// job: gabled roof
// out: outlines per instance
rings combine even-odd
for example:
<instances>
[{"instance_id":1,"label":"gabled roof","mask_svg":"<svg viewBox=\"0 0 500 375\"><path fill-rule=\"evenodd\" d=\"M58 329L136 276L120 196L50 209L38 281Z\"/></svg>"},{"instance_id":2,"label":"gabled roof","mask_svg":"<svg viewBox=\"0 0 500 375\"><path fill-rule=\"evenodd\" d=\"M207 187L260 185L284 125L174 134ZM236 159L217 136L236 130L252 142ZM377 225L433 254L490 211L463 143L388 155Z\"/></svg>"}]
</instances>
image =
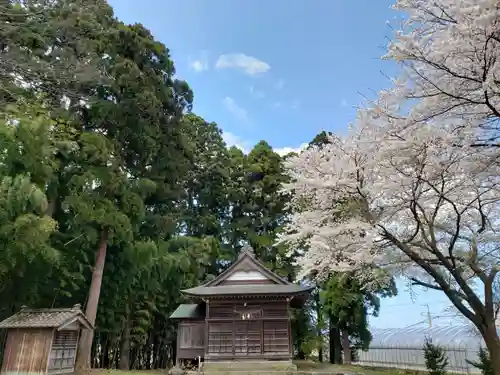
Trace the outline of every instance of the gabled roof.
<instances>
[{"instance_id":1,"label":"gabled roof","mask_svg":"<svg viewBox=\"0 0 500 375\"><path fill-rule=\"evenodd\" d=\"M81 324L84 328L91 330L93 329L93 325L88 320L81 310L80 305L76 305L72 308L62 309L34 309L22 308L19 312L0 322L0 328L54 328L59 330L63 329L72 323L76 321Z\"/></svg>"},{"instance_id":2,"label":"gabled roof","mask_svg":"<svg viewBox=\"0 0 500 375\"><path fill-rule=\"evenodd\" d=\"M291 284L286 280L285 280L273 272L266 268L267 267L254 256L253 250L249 247L244 247L240 253L237 260L226 270L213 280L203 285L203 286L210 287L219 285L223 281L232 275L236 271L243 269L255 269L261 273L276 284L282 285L286 285Z\"/></svg>"},{"instance_id":3,"label":"gabled roof","mask_svg":"<svg viewBox=\"0 0 500 375\"><path fill-rule=\"evenodd\" d=\"M291 283L267 269L263 263L256 259L251 248L248 247L243 249L238 258L229 268L212 281L200 286L181 291L188 296L202 298L206 297L227 296L288 296L294 296L308 293L314 288ZM238 272L250 270L256 271L273 283L262 284L233 284L220 284Z\"/></svg>"},{"instance_id":4,"label":"gabled roof","mask_svg":"<svg viewBox=\"0 0 500 375\"><path fill-rule=\"evenodd\" d=\"M201 304L180 304L174 312L170 315L169 319L200 319L205 317L204 305L200 303Z\"/></svg>"}]
</instances>

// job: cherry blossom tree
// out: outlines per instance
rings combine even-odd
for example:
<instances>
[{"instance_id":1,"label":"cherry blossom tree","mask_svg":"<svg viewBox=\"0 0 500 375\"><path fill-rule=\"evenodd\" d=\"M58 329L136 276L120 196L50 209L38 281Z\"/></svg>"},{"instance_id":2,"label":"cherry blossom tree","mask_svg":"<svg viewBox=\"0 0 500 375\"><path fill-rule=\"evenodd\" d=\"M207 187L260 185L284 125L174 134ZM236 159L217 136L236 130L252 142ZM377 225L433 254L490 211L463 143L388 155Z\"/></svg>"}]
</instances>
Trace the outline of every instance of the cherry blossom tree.
<instances>
[{"instance_id":1,"label":"cherry blossom tree","mask_svg":"<svg viewBox=\"0 0 500 375\"><path fill-rule=\"evenodd\" d=\"M500 374L500 343L495 324L497 300L494 291L500 266L500 147L499 139L500 94L500 2L491 0L398 0L394 7L405 12L407 17L391 43L386 58L400 62L403 73L366 108L359 110L356 120L345 137L331 136L328 144L312 147L289 159L287 165L292 181L284 190L294 193L290 204L295 211L281 240L305 249L299 261L303 276L325 277L331 272L349 272L364 280L366 285L387 280L387 276L402 275L408 277L413 284L442 291L452 303L480 332L495 362L495 373Z\"/></svg>"},{"instance_id":2,"label":"cherry blossom tree","mask_svg":"<svg viewBox=\"0 0 500 375\"><path fill-rule=\"evenodd\" d=\"M399 121L401 126L432 121L451 121L456 127L463 126L473 129L481 129L478 145L491 145L498 147L500 107L500 3L495 0L397 0L394 8L406 14L406 19L390 43L385 58L399 62L404 73L394 81L394 87L383 94L375 104L383 114L395 121ZM407 116L400 116L400 105L409 100L413 103Z\"/></svg>"},{"instance_id":3,"label":"cherry blossom tree","mask_svg":"<svg viewBox=\"0 0 500 375\"><path fill-rule=\"evenodd\" d=\"M495 301L493 288L500 265L500 170L495 149L471 147L465 140L461 131L452 132L448 126L424 125L396 133L377 125L365 128L354 128L346 138L332 137L331 143L320 148L312 148L289 160L288 166L293 182L285 187L294 194L290 205L300 208L292 217L285 236L280 240L307 247L299 260L303 276L314 274L321 278L333 271L353 273L363 280L381 280L376 274L408 276L414 284L443 291L457 309L479 329L492 353L500 353L495 324ZM352 211L345 212L345 200L351 200Z\"/></svg>"}]
</instances>

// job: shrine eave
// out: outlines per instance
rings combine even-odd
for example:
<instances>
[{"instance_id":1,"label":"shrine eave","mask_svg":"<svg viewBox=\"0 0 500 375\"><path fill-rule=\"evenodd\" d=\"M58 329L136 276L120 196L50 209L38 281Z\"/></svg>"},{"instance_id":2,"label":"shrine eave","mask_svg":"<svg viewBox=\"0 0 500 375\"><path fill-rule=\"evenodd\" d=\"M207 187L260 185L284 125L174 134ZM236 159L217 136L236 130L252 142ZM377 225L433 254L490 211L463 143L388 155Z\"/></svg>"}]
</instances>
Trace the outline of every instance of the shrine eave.
<instances>
[{"instance_id":1,"label":"shrine eave","mask_svg":"<svg viewBox=\"0 0 500 375\"><path fill-rule=\"evenodd\" d=\"M202 298L205 297L232 297L263 296L269 297L288 296L307 294L315 288L311 286L303 286L295 284L280 285L272 284L265 284L263 285L225 285L209 287L211 286L200 286L184 290L182 290L182 293L189 296Z\"/></svg>"}]
</instances>

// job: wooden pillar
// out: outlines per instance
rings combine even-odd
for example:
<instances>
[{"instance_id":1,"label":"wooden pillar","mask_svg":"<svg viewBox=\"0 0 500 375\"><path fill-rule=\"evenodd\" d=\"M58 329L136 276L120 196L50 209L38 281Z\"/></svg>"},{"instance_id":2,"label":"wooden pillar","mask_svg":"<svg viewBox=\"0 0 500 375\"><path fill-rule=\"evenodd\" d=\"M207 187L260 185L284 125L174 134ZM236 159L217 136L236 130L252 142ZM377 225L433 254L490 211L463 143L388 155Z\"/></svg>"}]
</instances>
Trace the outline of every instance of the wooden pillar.
<instances>
[{"instance_id":1,"label":"wooden pillar","mask_svg":"<svg viewBox=\"0 0 500 375\"><path fill-rule=\"evenodd\" d=\"M209 301L207 298L206 303L206 309L205 328L205 360L209 352L209 337L210 339L209 330L209 324L208 320L210 315L209 306Z\"/></svg>"},{"instance_id":2,"label":"wooden pillar","mask_svg":"<svg viewBox=\"0 0 500 375\"><path fill-rule=\"evenodd\" d=\"M232 350L233 358L235 355L236 337L236 322L235 318L236 314L234 311L236 311L236 306L237 305L233 304L233 312L232 331Z\"/></svg>"},{"instance_id":3,"label":"wooden pillar","mask_svg":"<svg viewBox=\"0 0 500 375\"><path fill-rule=\"evenodd\" d=\"M264 352L264 322L263 317L261 317L260 324L260 351L262 355Z\"/></svg>"},{"instance_id":4,"label":"wooden pillar","mask_svg":"<svg viewBox=\"0 0 500 375\"><path fill-rule=\"evenodd\" d=\"M179 355L180 351L179 349L180 347L180 334L181 336L180 329L180 320L177 325L177 332L175 348L175 354L174 358L175 362L175 366L179 367L180 365Z\"/></svg>"},{"instance_id":5,"label":"wooden pillar","mask_svg":"<svg viewBox=\"0 0 500 375\"><path fill-rule=\"evenodd\" d=\"M287 320L288 324L287 324L289 348L289 351L290 359L292 359L293 355L292 334L291 329L290 308L290 298L288 298L286 299L287 303Z\"/></svg>"}]
</instances>

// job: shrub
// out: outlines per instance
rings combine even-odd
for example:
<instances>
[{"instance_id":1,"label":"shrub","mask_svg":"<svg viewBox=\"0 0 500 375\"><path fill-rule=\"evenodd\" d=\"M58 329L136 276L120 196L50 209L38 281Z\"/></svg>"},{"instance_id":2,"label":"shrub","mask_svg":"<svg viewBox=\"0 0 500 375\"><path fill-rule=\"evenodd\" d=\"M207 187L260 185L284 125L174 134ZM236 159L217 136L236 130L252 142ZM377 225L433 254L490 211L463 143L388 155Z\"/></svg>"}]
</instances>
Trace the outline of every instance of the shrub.
<instances>
[{"instance_id":1,"label":"shrub","mask_svg":"<svg viewBox=\"0 0 500 375\"><path fill-rule=\"evenodd\" d=\"M431 338L426 338L424 348L424 353L425 363L430 375L446 375L446 367L448 364L448 359L443 348L437 345L433 344Z\"/></svg>"},{"instance_id":2,"label":"shrub","mask_svg":"<svg viewBox=\"0 0 500 375\"><path fill-rule=\"evenodd\" d=\"M478 361L471 361L467 360L468 363L481 370L482 375L494 375L494 373L491 359L488 351L481 347L478 353Z\"/></svg>"}]
</instances>

